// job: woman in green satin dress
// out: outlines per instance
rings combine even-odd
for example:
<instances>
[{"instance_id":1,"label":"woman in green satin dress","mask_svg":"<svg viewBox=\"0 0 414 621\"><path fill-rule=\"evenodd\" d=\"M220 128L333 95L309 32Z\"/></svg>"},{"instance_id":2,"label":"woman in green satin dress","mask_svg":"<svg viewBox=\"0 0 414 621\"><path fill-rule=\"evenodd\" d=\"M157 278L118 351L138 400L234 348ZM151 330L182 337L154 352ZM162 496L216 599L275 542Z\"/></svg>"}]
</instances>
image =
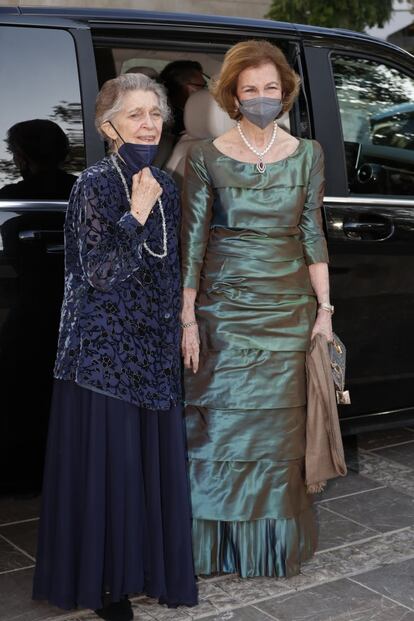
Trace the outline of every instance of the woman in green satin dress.
<instances>
[{"instance_id":1,"label":"woman in green satin dress","mask_svg":"<svg viewBox=\"0 0 414 621\"><path fill-rule=\"evenodd\" d=\"M311 497L306 494L304 479L306 396L305 354L313 334L320 332L332 339L326 244L322 227L323 153L316 141L295 138L277 126L275 119L292 107L300 82L279 49L264 41L248 41L235 45L226 55L221 73L212 92L218 102L240 124L218 138L194 147L187 160L183 199L182 253L184 296L182 315L186 413L193 520L193 544L196 573L237 572L242 576L292 576L299 572L301 563L314 553L317 537Z\"/></svg>"}]
</instances>

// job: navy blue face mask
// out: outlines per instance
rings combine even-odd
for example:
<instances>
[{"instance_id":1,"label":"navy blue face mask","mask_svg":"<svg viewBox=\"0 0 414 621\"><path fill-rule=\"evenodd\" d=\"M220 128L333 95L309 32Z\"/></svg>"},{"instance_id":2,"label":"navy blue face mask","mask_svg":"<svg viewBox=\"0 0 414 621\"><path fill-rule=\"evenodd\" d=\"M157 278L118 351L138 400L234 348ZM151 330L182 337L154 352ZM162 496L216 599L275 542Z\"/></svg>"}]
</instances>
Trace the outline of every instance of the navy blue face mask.
<instances>
[{"instance_id":1,"label":"navy blue face mask","mask_svg":"<svg viewBox=\"0 0 414 621\"><path fill-rule=\"evenodd\" d=\"M125 142L122 137L114 126L110 120L109 122L117 134L122 139L123 143L118 150L118 153L126 163L132 174L135 174L142 169L151 165L155 158L158 150L158 144L137 144Z\"/></svg>"}]
</instances>

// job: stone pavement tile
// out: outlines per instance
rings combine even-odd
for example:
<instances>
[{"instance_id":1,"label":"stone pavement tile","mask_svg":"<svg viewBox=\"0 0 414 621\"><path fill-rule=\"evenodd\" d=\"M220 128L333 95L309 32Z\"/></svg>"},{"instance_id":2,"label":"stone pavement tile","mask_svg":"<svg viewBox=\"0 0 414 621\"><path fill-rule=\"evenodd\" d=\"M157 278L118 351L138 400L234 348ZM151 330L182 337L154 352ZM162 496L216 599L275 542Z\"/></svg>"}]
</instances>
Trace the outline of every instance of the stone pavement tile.
<instances>
[{"instance_id":1,"label":"stone pavement tile","mask_svg":"<svg viewBox=\"0 0 414 621\"><path fill-rule=\"evenodd\" d=\"M24 567L28 567L34 564L34 561L24 554L19 551L2 538L0 536L0 575L4 572L17 569ZM1 596L0 601L1 603Z\"/></svg>"},{"instance_id":2,"label":"stone pavement tile","mask_svg":"<svg viewBox=\"0 0 414 621\"><path fill-rule=\"evenodd\" d=\"M359 581L361 573L381 567L389 564L391 569L397 563L406 559L411 554L414 558L414 527L394 533L382 534L378 538L334 550L319 553L302 566L302 571L300 575L287 579L278 580L262 578L243 579L231 577L218 583L222 589L227 591L235 597L239 602L256 608L260 606L260 600L267 598L276 602L286 597L287 593L317 587L326 582L354 574L355 579ZM231 619L239 621L239 617L233 615L240 610L235 608L222 613L206 617L209 621ZM365 621L364 617L349 617L350 621ZM329 621L339 621L335 616ZM393 617L389 618L383 621L392 621ZM200 618L205 618L203 614Z\"/></svg>"},{"instance_id":3,"label":"stone pavement tile","mask_svg":"<svg viewBox=\"0 0 414 621\"><path fill-rule=\"evenodd\" d=\"M180 607L177 609L169 609L164 606L160 606L154 599L143 597L132 601L134 612L134 617L140 621L188 621L201 618L208 617L215 614L219 611L225 611L240 604L228 594L215 585L203 583L199 585L199 602L198 606L192 608L186 607Z\"/></svg>"},{"instance_id":4,"label":"stone pavement tile","mask_svg":"<svg viewBox=\"0 0 414 621\"><path fill-rule=\"evenodd\" d=\"M414 478L412 469L399 463L385 460L373 452L369 453L364 451L360 451L360 472L366 477L380 484L386 485L411 496L414 496Z\"/></svg>"},{"instance_id":5,"label":"stone pavement tile","mask_svg":"<svg viewBox=\"0 0 414 621\"><path fill-rule=\"evenodd\" d=\"M212 616L203 617L203 621L272 621L273 617L263 613L263 611L256 609L258 608L247 606L249 607L245 607L231 610L216 614Z\"/></svg>"},{"instance_id":6,"label":"stone pavement tile","mask_svg":"<svg viewBox=\"0 0 414 621\"><path fill-rule=\"evenodd\" d=\"M319 551L339 546L348 543L376 535L380 532L379 531L357 524L343 516L337 515L324 508L324 505L318 505L319 541L318 549Z\"/></svg>"},{"instance_id":7,"label":"stone pavement tile","mask_svg":"<svg viewBox=\"0 0 414 621\"><path fill-rule=\"evenodd\" d=\"M287 586L292 589L302 589L328 581L337 579L342 576L354 575L377 568L384 565L398 562L414 556L414 526L394 533L389 533L382 535L377 538L333 550L318 553L309 561L303 564L299 575L288 579Z\"/></svg>"},{"instance_id":8,"label":"stone pavement tile","mask_svg":"<svg viewBox=\"0 0 414 621\"><path fill-rule=\"evenodd\" d=\"M324 502L330 499L368 490L382 486L381 484L348 470L347 476L329 480L325 489L322 493L315 495L315 503Z\"/></svg>"},{"instance_id":9,"label":"stone pavement tile","mask_svg":"<svg viewBox=\"0 0 414 621\"><path fill-rule=\"evenodd\" d=\"M32 556L36 556L38 521L32 521L28 522L24 522L19 524L15 524L7 526L0 526L0 534Z\"/></svg>"},{"instance_id":10,"label":"stone pavement tile","mask_svg":"<svg viewBox=\"0 0 414 621\"><path fill-rule=\"evenodd\" d=\"M82 609L84 610L73 611L69 611L63 612L63 616L59 616L58 618L53 618L47 621L99 621L99 617L95 614L93 610ZM150 616L137 610L137 605L135 601L131 601L132 607L134 614L134 618L138 621L154 621L157 617ZM21 621L20 619L17 621Z\"/></svg>"},{"instance_id":11,"label":"stone pavement tile","mask_svg":"<svg viewBox=\"0 0 414 621\"><path fill-rule=\"evenodd\" d=\"M247 578L243 578L232 576L232 577L220 582L220 588L224 590L236 600L245 605L260 599L278 596L285 593L290 590L287 580L283 578L263 577Z\"/></svg>"},{"instance_id":12,"label":"stone pavement tile","mask_svg":"<svg viewBox=\"0 0 414 621\"><path fill-rule=\"evenodd\" d=\"M81 612L73 613L68 616L59 616L56 621L99 621L99 617L92 611L79 611ZM154 621L149 618L147 619L140 617L140 621ZM55 621L55 617L54 618L47 621ZM17 621L21 621L20 619Z\"/></svg>"},{"instance_id":13,"label":"stone pavement tile","mask_svg":"<svg viewBox=\"0 0 414 621\"><path fill-rule=\"evenodd\" d=\"M93 610L87 609L82 609L80 610L64 611L60 611L58 616L50 619L48 617L46 621L98 621L99 619ZM140 617L140 621L154 621L151 619L147 619ZM15 621L21 621L20 619Z\"/></svg>"},{"instance_id":14,"label":"stone pavement tile","mask_svg":"<svg viewBox=\"0 0 414 621\"><path fill-rule=\"evenodd\" d=\"M232 592L223 589L222 586L226 581L212 582L205 581L198 584L199 594L199 605L193 609L189 609L188 612L192 618L198 618L201 616L206 616L217 613L217 611L223 612L240 604L238 600Z\"/></svg>"},{"instance_id":15,"label":"stone pavement tile","mask_svg":"<svg viewBox=\"0 0 414 621\"><path fill-rule=\"evenodd\" d=\"M35 602L31 600L33 569L27 569L19 571L11 572L0 575L0 621L45 621L61 617L68 616L68 611L63 611L59 609L42 602Z\"/></svg>"},{"instance_id":16,"label":"stone pavement tile","mask_svg":"<svg viewBox=\"0 0 414 621\"><path fill-rule=\"evenodd\" d=\"M237 573L220 572L208 575L201 575L201 573L198 577L199 581L204 582L202 581L215 582L220 582L221 580L225 580L231 576L236 577L237 577Z\"/></svg>"},{"instance_id":17,"label":"stone pavement tile","mask_svg":"<svg viewBox=\"0 0 414 621\"><path fill-rule=\"evenodd\" d=\"M411 553L414 558L414 527L391 534L381 534L378 538L330 551L317 553L310 561L303 564L301 572L298 576L287 579L259 578L243 579L232 576L219 582L220 588L232 595L235 600L246 605L257 605L257 601L267 598L275 598L284 597L286 593L319 585L327 581L335 580L341 577L371 570L387 564L399 562L405 559Z\"/></svg>"},{"instance_id":18,"label":"stone pavement tile","mask_svg":"<svg viewBox=\"0 0 414 621\"><path fill-rule=\"evenodd\" d=\"M158 604L157 600L149 597L139 597L141 598L131 599L134 612L134 619L151 619L151 621L190 621L191 617L188 612L195 609L184 607L180 607L176 609L171 609L165 606Z\"/></svg>"},{"instance_id":19,"label":"stone pavement tile","mask_svg":"<svg viewBox=\"0 0 414 621\"><path fill-rule=\"evenodd\" d=\"M410 559L402 562L389 565L359 575L354 578L355 581L376 591L414 610L414 559Z\"/></svg>"},{"instance_id":20,"label":"stone pavement tile","mask_svg":"<svg viewBox=\"0 0 414 621\"><path fill-rule=\"evenodd\" d=\"M138 610L138 608L135 603L132 602L132 607L134 614L134 620L141 621L154 621L154 617L151 616L142 612L142 610ZM91 616L90 619L86 618L87 619L81 619L81 621L97 621L96 614L95 616Z\"/></svg>"},{"instance_id":21,"label":"stone pavement tile","mask_svg":"<svg viewBox=\"0 0 414 621\"><path fill-rule=\"evenodd\" d=\"M175 610L161 606L153 599L146 597L142 597L133 601L134 611L135 617L141 621L141 615L147 615L151 620L162 621L190 621L190 619L198 619L224 612L235 607L240 606L240 602L230 593L221 588L221 582L217 584L213 582L204 581L198 583L199 597L199 605L193 608L185 607L180 607Z\"/></svg>"},{"instance_id":22,"label":"stone pavement tile","mask_svg":"<svg viewBox=\"0 0 414 621\"><path fill-rule=\"evenodd\" d=\"M296 594L286 595L276 599L258 603L254 606L271 615L277 621L396 621L414 621L414 612L407 609L365 588L346 579L343 579L316 587Z\"/></svg>"},{"instance_id":23,"label":"stone pavement tile","mask_svg":"<svg viewBox=\"0 0 414 621\"><path fill-rule=\"evenodd\" d=\"M399 463L410 468L414 469L414 441L408 443L386 448L375 450L375 454L385 458Z\"/></svg>"},{"instance_id":24,"label":"stone pavement tile","mask_svg":"<svg viewBox=\"0 0 414 621\"><path fill-rule=\"evenodd\" d=\"M414 498L389 488L383 488L364 493L328 501L323 506L368 527L383 532L390 531L412 525L414 525Z\"/></svg>"},{"instance_id":25,"label":"stone pavement tile","mask_svg":"<svg viewBox=\"0 0 414 621\"><path fill-rule=\"evenodd\" d=\"M414 440L414 429L404 428L394 428L396 429L381 430L363 433L358 435L358 447L370 450L371 449L379 448L405 441Z\"/></svg>"},{"instance_id":26,"label":"stone pavement tile","mask_svg":"<svg viewBox=\"0 0 414 621\"><path fill-rule=\"evenodd\" d=\"M18 496L0 496L0 524L13 522L36 518L39 516L40 506L40 496Z\"/></svg>"},{"instance_id":27,"label":"stone pavement tile","mask_svg":"<svg viewBox=\"0 0 414 621\"><path fill-rule=\"evenodd\" d=\"M49 619L46 621L99 621L99 617L91 610L87 611L83 611L73 612L66 616L60 616L60 615L56 618ZM154 621L151 619L143 619L142 620L140 616L140 621ZM21 621L20 619L15 621Z\"/></svg>"}]
</instances>

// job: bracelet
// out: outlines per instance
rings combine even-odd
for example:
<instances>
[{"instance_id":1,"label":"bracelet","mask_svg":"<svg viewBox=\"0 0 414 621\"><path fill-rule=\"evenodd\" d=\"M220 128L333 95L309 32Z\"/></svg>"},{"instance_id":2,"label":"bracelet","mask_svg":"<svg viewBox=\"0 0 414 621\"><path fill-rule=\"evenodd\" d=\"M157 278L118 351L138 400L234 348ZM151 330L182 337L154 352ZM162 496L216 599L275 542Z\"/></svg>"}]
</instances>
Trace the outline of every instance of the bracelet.
<instances>
[{"instance_id":1,"label":"bracelet","mask_svg":"<svg viewBox=\"0 0 414 621\"><path fill-rule=\"evenodd\" d=\"M181 326L182 328L186 328L195 325L197 325L197 321L195 320L185 323L182 323Z\"/></svg>"},{"instance_id":2,"label":"bracelet","mask_svg":"<svg viewBox=\"0 0 414 621\"><path fill-rule=\"evenodd\" d=\"M334 313L334 306L328 303L319 303L318 305L318 309L321 309L330 312L332 316Z\"/></svg>"}]
</instances>

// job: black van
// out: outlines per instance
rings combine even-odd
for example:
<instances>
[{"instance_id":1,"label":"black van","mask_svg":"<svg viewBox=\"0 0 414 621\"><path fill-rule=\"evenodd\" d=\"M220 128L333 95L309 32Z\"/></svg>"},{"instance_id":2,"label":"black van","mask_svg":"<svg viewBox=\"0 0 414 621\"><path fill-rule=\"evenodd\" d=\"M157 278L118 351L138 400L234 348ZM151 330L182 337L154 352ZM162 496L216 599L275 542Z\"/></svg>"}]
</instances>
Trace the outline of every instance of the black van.
<instances>
[{"instance_id":1,"label":"black van","mask_svg":"<svg viewBox=\"0 0 414 621\"><path fill-rule=\"evenodd\" d=\"M348 382L353 404L340 410L343 434L414 423L414 338L411 331L414 312L414 58L399 48L362 34L268 21L121 10L0 8L0 409L0 490L39 485L44 448L63 282L63 224L67 196L61 194L68 178L104 156L104 146L93 127L94 101L101 83L135 66L148 66L158 71L174 59L198 59L207 75L216 75L228 46L247 38L264 38L281 47L302 79L302 90L289 119L291 133L301 137L315 137L323 146L326 158L325 223L331 258L332 300L336 309L333 326L348 347ZM36 119L51 120L50 129L69 138L70 151L59 183L51 184L49 194L19 182L19 157L8 150L11 140L9 130L17 123ZM29 125L35 135L43 126Z\"/></svg>"}]
</instances>

